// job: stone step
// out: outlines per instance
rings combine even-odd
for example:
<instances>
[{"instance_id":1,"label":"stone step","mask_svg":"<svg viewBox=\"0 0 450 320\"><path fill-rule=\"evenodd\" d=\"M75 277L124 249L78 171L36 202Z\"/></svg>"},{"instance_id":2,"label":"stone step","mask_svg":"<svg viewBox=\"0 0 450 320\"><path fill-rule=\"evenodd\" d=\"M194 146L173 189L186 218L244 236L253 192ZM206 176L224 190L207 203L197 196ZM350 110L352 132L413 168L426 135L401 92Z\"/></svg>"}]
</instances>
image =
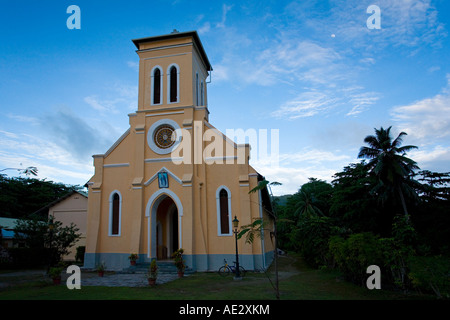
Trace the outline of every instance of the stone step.
<instances>
[{"instance_id":1,"label":"stone step","mask_svg":"<svg viewBox=\"0 0 450 320\"><path fill-rule=\"evenodd\" d=\"M161 274L177 274L177 269L173 261L162 261L161 262L157 262L158 268L158 273ZM138 263L134 266L130 266L129 267L122 269L124 270L120 273L147 273L150 266L150 263ZM190 268L186 267L184 274L191 274L195 272L195 271Z\"/></svg>"}]
</instances>

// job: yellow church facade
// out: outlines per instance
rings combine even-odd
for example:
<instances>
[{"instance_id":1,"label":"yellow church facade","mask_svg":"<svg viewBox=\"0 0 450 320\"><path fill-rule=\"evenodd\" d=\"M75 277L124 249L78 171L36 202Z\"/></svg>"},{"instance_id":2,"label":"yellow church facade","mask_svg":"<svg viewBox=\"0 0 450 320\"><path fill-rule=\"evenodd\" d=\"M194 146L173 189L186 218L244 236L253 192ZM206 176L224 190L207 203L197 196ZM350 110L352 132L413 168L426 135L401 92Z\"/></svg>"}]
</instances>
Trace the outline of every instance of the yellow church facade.
<instances>
[{"instance_id":1,"label":"yellow church facade","mask_svg":"<svg viewBox=\"0 0 450 320\"><path fill-rule=\"evenodd\" d=\"M262 218L271 223L270 217L266 210L271 210L267 190L249 193L263 177L249 165L250 145L234 143L209 123L207 87L211 66L197 33L193 31L132 40L139 56L139 82L138 111L128 115L130 127L111 147L106 153L93 156L95 173L89 182L88 211L85 268L93 268L103 262L109 270L120 270L129 266L129 254L138 253L138 263L149 263L152 259L167 260L176 249L183 248L187 267L197 271L214 271L219 269L225 259L231 264L235 259L236 245L232 221L236 216L241 226ZM272 261L274 247L267 229L249 245L242 239L238 240L239 262L246 270L257 270L266 269Z\"/></svg>"}]
</instances>

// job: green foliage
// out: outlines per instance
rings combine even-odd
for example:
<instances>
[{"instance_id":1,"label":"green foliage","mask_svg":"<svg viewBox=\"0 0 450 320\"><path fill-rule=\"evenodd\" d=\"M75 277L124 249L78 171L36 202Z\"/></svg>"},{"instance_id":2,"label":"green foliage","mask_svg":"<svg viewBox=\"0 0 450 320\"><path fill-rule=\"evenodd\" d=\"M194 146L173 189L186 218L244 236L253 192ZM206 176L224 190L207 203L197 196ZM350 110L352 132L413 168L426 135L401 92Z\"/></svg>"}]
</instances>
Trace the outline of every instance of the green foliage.
<instances>
[{"instance_id":1,"label":"green foliage","mask_svg":"<svg viewBox=\"0 0 450 320\"><path fill-rule=\"evenodd\" d=\"M237 236L239 240L240 239L245 235L246 239L245 242L249 244L253 243L255 236L260 237L261 237L261 233L267 225L267 221L263 221L263 219L255 219L251 224L245 225L242 226Z\"/></svg>"},{"instance_id":2,"label":"green foliage","mask_svg":"<svg viewBox=\"0 0 450 320\"><path fill-rule=\"evenodd\" d=\"M394 236L389 238L382 238L370 232L351 234L346 238L339 236L335 236L330 239L329 246L329 252L335 262L337 267L345 276L349 280L356 283L363 284L367 277L366 271L368 266L372 265L376 265L380 267L383 273L384 284L389 283L406 292L412 287L408 278L409 266L409 262L415 253L413 246L415 242L415 231L406 221L405 217L396 218L394 225Z\"/></svg>"},{"instance_id":3,"label":"green foliage","mask_svg":"<svg viewBox=\"0 0 450 320\"><path fill-rule=\"evenodd\" d=\"M328 245L328 239L333 235L338 233L340 231L333 224L331 218L327 217L307 217L305 216L300 219L297 227L291 233L291 239L294 244L295 251L302 253L301 254L307 263L315 267L329 264Z\"/></svg>"},{"instance_id":4,"label":"green foliage","mask_svg":"<svg viewBox=\"0 0 450 320\"><path fill-rule=\"evenodd\" d=\"M432 290L438 298L450 298L450 258L440 255L439 256L425 257L416 256L411 259L411 271L408 276L411 280L414 287L426 291Z\"/></svg>"},{"instance_id":5,"label":"green foliage","mask_svg":"<svg viewBox=\"0 0 450 320\"><path fill-rule=\"evenodd\" d=\"M17 221L14 229L15 233L15 241L23 242L27 248L40 252L45 252L46 260L51 265L55 265L61 260L62 256L67 255L70 249L76 242L80 238L81 234L77 233L80 230L72 223L68 226L63 227L62 222L50 220L48 221L42 221L39 217L35 217L32 219L20 219Z\"/></svg>"},{"instance_id":6,"label":"green foliage","mask_svg":"<svg viewBox=\"0 0 450 320\"><path fill-rule=\"evenodd\" d=\"M148 270L147 277L149 279L157 279L158 272L158 268L157 264L156 259L153 259L151 262L151 263Z\"/></svg>"},{"instance_id":7,"label":"green foliage","mask_svg":"<svg viewBox=\"0 0 450 320\"><path fill-rule=\"evenodd\" d=\"M20 177L10 178L4 175L0 175L0 206L2 209L1 217L19 218L23 218L27 217L31 214L36 212L43 208L50 203L65 195L71 191L76 190L81 190L82 186L72 186L59 183L31 178L26 178ZM47 217L48 209L38 213L42 217Z\"/></svg>"},{"instance_id":8,"label":"green foliage","mask_svg":"<svg viewBox=\"0 0 450 320\"><path fill-rule=\"evenodd\" d=\"M175 266L176 266L178 271L182 272L184 271L186 267L185 262L183 258L184 249L181 248L177 250L172 254L172 258L174 259Z\"/></svg>"},{"instance_id":9,"label":"green foliage","mask_svg":"<svg viewBox=\"0 0 450 320\"><path fill-rule=\"evenodd\" d=\"M61 278L61 274L64 268L62 265L58 265L58 266L50 268L48 273L51 278L54 279Z\"/></svg>"},{"instance_id":10,"label":"green foliage","mask_svg":"<svg viewBox=\"0 0 450 320\"><path fill-rule=\"evenodd\" d=\"M328 215L329 207L328 203L332 193L332 186L324 181L315 179L316 178L310 178L308 183L304 184L300 189L298 193L298 200L295 205L297 209L295 210L294 214L298 217L306 216L307 217L319 216Z\"/></svg>"},{"instance_id":11,"label":"green foliage","mask_svg":"<svg viewBox=\"0 0 450 320\"><path fill-rule=\"evenodd\" d=\"M366 231L365 233L352 234L346 239L339 236L334 236L330 239L329 246L330 253L336 263L338 268L345 276L350 281L363 285L367 279L367 275L366 271L368 266L373 265L384 266L383 252L379 242L379 238L375 235Z\"/></svg>"},{"instance_id":12,"label":"green foliage","mask_svg":"<svg viewBox=\"0 0 450 320\"><path fill-rule=\"evenodd\" d=\"M371 192L377 195L377 198L384 204L389 200L394 200L399 199L401 203L405 216L409 216L405 200L405 195L412 199L417 197L414 190L411 185L416 183L411 178L419 167L415 161L405 156L407 152L418 147L410 145L402 147L403 137L407 135L405 132L401 132L394 140L390 133L391 127L385 129L382 127L379 129L375 129L375 135L366 136L364 140L368 145L360 148L358 158L370 159L367 165L370 173L377 177L377 183Z\"/></svg>"},{"instance_id":13,"label":"green foliage","mask_svg":"<svg viewBox=\"0 0 450 320\"><path fill-rule=\"evenodd\" d=\"M404 291L409 291L414 287L431 289L439 296L445 296L448 280L448 269L442 268L443 264L438 263L424 265L421 255L448 255L450 250L450 174L425 171L416 172L419 168L415 161L406 157L406 153L417 148L413 146L401 146L406 133L400 133L394 140L391 136L390 128L375 129L375 135L365 137L364 142L368 145L361 148L358 156L367 160L344 167L343 171L336 173L331 184L312 178L300 188L298 192L290 196L280 198L274 205L279 218L277 233L280 248L299 252L310 265L317 267L328 266L335 267L344 274L346 278L362 285L367 279L367 266L378 265L381 269L384 284L393 286Z\"/></svg>"},{"instance_id":14,"label":"green foliage","mask_svg":"<svg viewBox=\"0 0 450 320\"><path fill-rule=\"evenodd\" d=\"M342 172L336 173L332 182L333 190L330 207L330 215L339 221L340 225L357 233L370 231L379 232L383 232L384 225L388 225L385 229L390 228L390 223L383 221L384 216L377 206L377 198L370 192L376 182L373 176L369 175L367 166L362 162L344 167Z\"/></svg>"}]
</instances>

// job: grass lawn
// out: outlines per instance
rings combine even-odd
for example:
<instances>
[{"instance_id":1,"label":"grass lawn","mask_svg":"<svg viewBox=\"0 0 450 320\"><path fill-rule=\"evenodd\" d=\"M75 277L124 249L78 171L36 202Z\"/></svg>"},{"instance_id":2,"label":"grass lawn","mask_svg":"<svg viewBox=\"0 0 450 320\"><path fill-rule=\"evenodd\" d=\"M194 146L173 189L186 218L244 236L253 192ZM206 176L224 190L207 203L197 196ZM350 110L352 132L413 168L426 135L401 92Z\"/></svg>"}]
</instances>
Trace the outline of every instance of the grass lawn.
<instances>
[{"instance_id":1,"label":"grass lawn","mask_svg":"<svg viewBox=\"0 0 450 320\"><path fill-rule=\"evenodd\" d=\"M197 273L187 277L153 287L134 288L130 287L105 287L83 286L81 281L81 290L68 290L64 283L56 286L41 280L28 280L0 290L0 300L12 299L17 300L118 300L248 300L262 300L275 299L275 293L267 275L258 273L249 273L240 281L234 281L232 277L224 278L215 273ZM340 280L338 274L334 271L310 269L296 254L279 258L280 294L282 300L298 300L302 299L313 300L395 300L418 299L433 299L433 296L419 295L408 295L383 289L379 290L371 290ZM269 271L273 282L273 266ZM0 283L6 278L0 274Z\"/></svg>"}]
</instances>

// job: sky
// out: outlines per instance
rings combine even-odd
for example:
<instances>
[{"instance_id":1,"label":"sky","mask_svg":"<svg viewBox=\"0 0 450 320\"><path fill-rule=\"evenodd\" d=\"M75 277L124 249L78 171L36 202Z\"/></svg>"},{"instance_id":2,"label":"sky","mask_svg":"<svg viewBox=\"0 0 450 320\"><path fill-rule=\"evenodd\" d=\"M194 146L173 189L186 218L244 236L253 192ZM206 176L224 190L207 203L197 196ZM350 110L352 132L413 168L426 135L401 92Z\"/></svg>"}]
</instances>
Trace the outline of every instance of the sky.
<instances>
[{"instance_id":1,"label":"sky","mask_svg":"<svg viewBox=\"0 0 450 320\"><path fill-rule=\"evenodd\" d=\"M104 153L129 127L129 114L137 110L138 80L138 57L132 39L168 34L174 31L197 31L213 68L208 86L209 122L223 132L239 129L258 131L258 142L252 145L251 165L268 180L283 183L272 190L277 195L294 193L311 177L331 182L335 174L351 163L360 162L357 156L366 136L374 134L375 128L392 126L393 136L405 131L404 145L415 145L420 148L407 154L424 170L450 172L450 2L446 0L254 1L207 1L185 0L163 1L94 1L74 0L0 1L0 169L38 167L38 178L67 184L84 185L94 174L92 155ZM71 4L80 7L80 29L67 28L75 12L66 10ZM17 170L4 170L3 174L17 177ZM260 146L268 144L267 154ZM373 4L380 10L369 10Z\"/></svg>"}]
</instances>

